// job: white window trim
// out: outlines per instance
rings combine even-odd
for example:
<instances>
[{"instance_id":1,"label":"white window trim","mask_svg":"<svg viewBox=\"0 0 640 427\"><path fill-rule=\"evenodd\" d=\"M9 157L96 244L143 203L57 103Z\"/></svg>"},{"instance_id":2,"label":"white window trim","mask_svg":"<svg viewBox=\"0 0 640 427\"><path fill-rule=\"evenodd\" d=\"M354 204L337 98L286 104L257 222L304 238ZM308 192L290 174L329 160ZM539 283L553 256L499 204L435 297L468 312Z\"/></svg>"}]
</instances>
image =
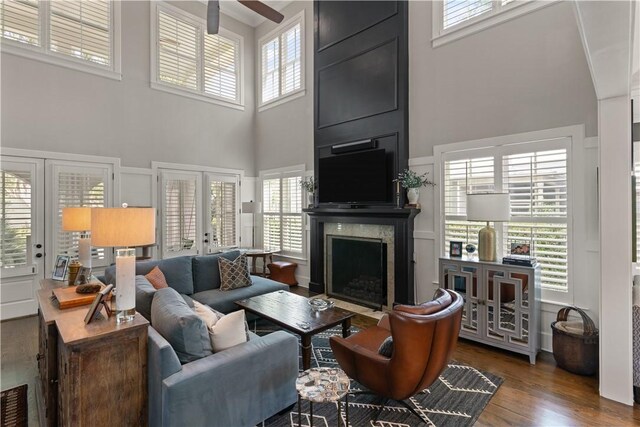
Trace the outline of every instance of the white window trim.
<instances>
[{"instance_id":1,"label":"white window trim","mask_svg":"<svg viewBox=\"0 0 640 427\"><path fill-rule=\"evenodd\" d=\"M50 1L42 1L39 5L39 26L40 46L34 46L6 39L0 37L1 52L43 62L54 65L117 80L122 80L121 65L121 1L111 1L112 12L111 35L111 66L107 67L87 61L65 55L49 50L49 33Z\"/></svg>"},{"instance_id":2,"label":"white window trim","mask_svg":"<svg viewBox=\"0 0 640 427\"><path fill-rule=\"evenodd\" d=\"M259 242L263 246L263 216L264 212L263 187L264 180L272 177L276 177L280 179L292 176L299 176L302 178L309 176L304 164L284 167L264 170L259 171L257 186L259 190L256 199L262 203L263 211L259 216L258 232ZM302 253L275 252L275 256L292 259L301 261L306 264L307 258L307 226L305 218L306 216L303 211L302 215ZM306 192L302 190L302 209L306 207L305 200Z\"/></svg>"},{"instance_id":3,"label":"white window trim","mask_svg":"<svg viewBox=\"0 0 640 427\"><path fill-rule=\"evenodd\" d=\"M432 2L432 47L437 47L479 32L491 27L532 12L553 4L559 0L516 0L503 6L499 0L494 2L494 7L491 11L487 12L455 25L447 29L443 29L443 12L444 0L440 0ZM497 9L495 5L500 5Z\"/></svg>"},{"instance_id":4,"label":"white window trim","mask_svg":"<svg viewBox=\"0 0 640 427\"><path fill-rule=\"evenodd\" d=\"M256 96L258 103L258 113L268 109L285 103L304 96L306 92L305 80L306 72L306 52L305 21L305 9L299 12L259 39L256 48L256 86L258 89ZM281 35L299 23L300 25L301 66L300 72L301 74L300 79L301 83L299 89L273 99L266 102L262 102L262 47L265 42Z\"/></svg>"},{"instance_id":5,"label":"white window trim","mask_svg":"<svg viewBox=\"0 0 640 427\"><path fill-rule=\"evenodd\" d=\"M237 82L238 96L236 101L207 94L203 91L181 88L158 80L158 15L161 10L188 22L196 26L201 35L206 32L206 21L179 8L162 1L152 1L150 9L150 68L151 72L150 81L150 87L157 90L238 110L244 111L244 83L245 79L244 60L244 37L220 26L218 34L226 38L238 42L239 73ZM202 36L198 48L197 66L200 73L204 68L203 64L204 52L204 44ZM198 79L198 86L201 86L201 75Z\"/></svg>"},{"instance_id":6,"label":"white window trim","mask_svg":"<svg viewBox=\"0 0 640 427\"><path fill-rule=\"evenodd\" d=\"M577 161L580 154L578 147L584 146L584 125L579 125L571 126L490 138L434 146L434 180L439 193L434 199L434 212L438 214L437 230L435 237L435 265L438 265L438 258L444 255L444 193L443 189L444 175L443 162L457 156L464 156L463 150L468 157L470 150L477 150L495 147L502 150L507 150L514 144L570 138L567 149L567 192L572 195L569 199L567 207L567 218L568 252L567 256L568 268L568 282L567 291L559 291L551 289L542 289L542 301L546 303L574 304L574 295L582 291L581 284L575 281L575 253L581 249L576 246L579 240L574 231L573 207L576 197L576 181L581 180L580 171ZM544 145L540 145L540 149L544 149Z\"/></svg>"}]
</instances>

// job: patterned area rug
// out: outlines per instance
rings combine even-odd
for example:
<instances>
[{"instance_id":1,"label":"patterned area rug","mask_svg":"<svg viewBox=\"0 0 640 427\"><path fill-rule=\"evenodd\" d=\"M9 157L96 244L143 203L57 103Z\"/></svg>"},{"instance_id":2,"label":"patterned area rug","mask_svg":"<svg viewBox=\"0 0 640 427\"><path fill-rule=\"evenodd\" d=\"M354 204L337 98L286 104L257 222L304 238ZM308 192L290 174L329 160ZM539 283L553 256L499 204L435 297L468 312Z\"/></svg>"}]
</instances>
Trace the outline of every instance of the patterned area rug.
<instances>
[{"instance_id":1,"label":"patterned area rug","mask_svg":"<svg viewBox=\"0 0 640 427\"><path fill-rule=\"evenodd\" d=\"M412 398L407 402L424 418L422 423L404 407L392 401L382 410L377 423L373 421L374 415L379 407L379 398L367 395L349 396L349 427L389 427L432 426L472 426L504 380L500 377L481 371L469 366L452 361L439 378L430 388ZM336 327L316 335L312 339L312 367L333 367L338 366L333 356L329 342L329 336L341 334L341 327ZM336 403L313 404L313 426L324 427L337 426L339 415L343 426L345 416L343 404L340 415ZM296 404L289 412L272 417L264 423L266 427L298 427L298 409ZM278 328L260 319L257 323L251 322L251 328L259 335L264 335ZM308 402L302 402L302 427L310 425ZM351 391L366 390L362 385L352 380ZM358 332L358 328L352 327L352 333Z\"/></svg>"}]
</instances>

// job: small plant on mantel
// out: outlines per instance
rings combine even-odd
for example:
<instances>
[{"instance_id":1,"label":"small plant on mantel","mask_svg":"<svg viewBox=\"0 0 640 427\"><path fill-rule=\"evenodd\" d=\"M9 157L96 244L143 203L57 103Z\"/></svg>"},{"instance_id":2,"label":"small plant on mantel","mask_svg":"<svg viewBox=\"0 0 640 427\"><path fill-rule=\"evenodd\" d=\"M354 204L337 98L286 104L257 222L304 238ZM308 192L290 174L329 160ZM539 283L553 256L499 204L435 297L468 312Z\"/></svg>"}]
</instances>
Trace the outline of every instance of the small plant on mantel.
<instances>
[{"instance_id":1,"label":"small plant on mantel","mask_svg":"<svg viewBox=\"0 0 640 427\"><path fill-rule=\"evenodd\" d=\"M414 171L409 169L405 169L402 173L399 173L397 179L394 180L394 182L400 182L401 186L406 189L414 188L418 188L429 185L435 186L435 183L431 181L427 178L429 172L425 172L424 174L419 175Z\"/></svg>"},{"instance_id":2,"label":"small plant on mantel","mask_svg":"<svg viewBox=\"0 0 640 427\"><path fill-rule=\"evenodd\" d=\"M300 187L307 193L309 206L312 207L314 206L314 194L317 187L317 183L314 177L310 176L300 180L299 183Z\"/></svg>"}]
</instances>

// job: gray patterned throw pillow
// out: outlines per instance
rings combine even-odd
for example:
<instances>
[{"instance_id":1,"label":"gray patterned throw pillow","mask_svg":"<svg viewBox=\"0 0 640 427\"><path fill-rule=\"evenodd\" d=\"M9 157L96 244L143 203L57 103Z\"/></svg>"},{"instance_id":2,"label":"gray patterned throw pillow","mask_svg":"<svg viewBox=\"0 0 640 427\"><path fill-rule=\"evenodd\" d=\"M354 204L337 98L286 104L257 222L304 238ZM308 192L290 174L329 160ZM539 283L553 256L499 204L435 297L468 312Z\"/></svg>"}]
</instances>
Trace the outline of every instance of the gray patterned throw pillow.
<instances>
[{"instance_id":1,"label":"gray patterned throw pillow","mask_svg":"<svg viewBox=\"0 0 640 427\"><path fill-rule=\"evenodd\" d=\"M232 261L220 256L218 260L219 265L221 282L220 289L221 291L225 291L244 287L251 286L252 282L249 273L246 254L242 254Z\"/></svg>"}]
</instances>

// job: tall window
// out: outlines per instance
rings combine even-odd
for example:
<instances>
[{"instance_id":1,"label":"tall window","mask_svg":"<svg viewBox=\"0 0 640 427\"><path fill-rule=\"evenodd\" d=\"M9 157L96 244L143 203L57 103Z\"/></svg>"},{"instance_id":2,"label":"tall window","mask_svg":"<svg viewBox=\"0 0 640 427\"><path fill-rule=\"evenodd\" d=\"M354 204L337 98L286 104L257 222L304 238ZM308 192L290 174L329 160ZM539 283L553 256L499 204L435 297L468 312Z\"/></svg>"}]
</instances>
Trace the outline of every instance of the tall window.
<instances>
[{"instance_id":1,"label":"tall window","mask_svg":"<svg viewBox=\"0 0 640 427\"><path fill-rule=\"evenodd\" d=\"M303 49L303 14L299 14L287 23L275 33L271 33L261 39L259 43L260 51L261 79L260 104L264 105L297 93L304 88L303 75L304 54Z\"/></svg>"},{"instance_id":2,"label":"tall window","mask_svg":"<svg viewBox=\"0 0 640 427\"><path fill-rule=\"evenodd\" d=\"M495 227L504 253L509 253L510 243L527 242L532 245L532 254L542 266L542 284L544 288L560 291L568 291L568 252L569 230L568 214L569 198L567 177L568 171L568 139L545 142L544 147L538 143L521 144L477 150L468 153L462 152L453 153L443 162L444 192L444 251L448 253L449 241L460 241L477 244L478 231L485 224L466 220L466 195L472 193L505 191L509 193L511 220Z\"/></svg>"},{"instance_id":3,"label":"tall window","mask_svg":"<svg viewBox=\"0 0 640 427\"><path fill-rule=\"evenodd\" d=\"M65 60L61 65L75 66L88 71L92 69L107 72L119 73L119 53L117 47L120 29L118 20L120 3L106 0L76 1L4 0L0 0L0 26L3 49L16 54L58 63Z\"/></svg>"},{"instance_id":4,"label":"tall window","mask_svg":"<svg viewBox=\"0 0 640 427\"><path fill-rule=\"evenodd\" d=\"M0 255L0 268L13 268L26 265L32 261L27 259L28 249L28 240L32 233L32 171L20 169L13 170L3 168L0 172L0 192L2 198L0 202L0 236L1 240Z\"/></svg>"},{"instance_id":5,"label":"tall window","mask_svg":"<svg viewBox=\"0 0 640 427\"><path fill-rule=\"evenodd\" d=\"M238 210L236 205L237 197L237 183L235 178L225 180L222 178L211 177L209 181L210 224L211 230L210 242L213 247L220 248L230 247L237 244L237 228Z\"/></svg>"},{"instance_id":6,"label":"tall window","mask_svg":"<svg viewBox=\"0 0 640 427\"><path fill-rule=\"evenodd\" d=\"M241 85L241 54L242 38L222 28L217 35L206 34L206 22L169 4L157 3L155 17L152 23L153 50L152 87L198 98L212 102L219 102L223 105L242 106Z\"/></svg>"},{"instance_id":7,"label":"tall window","mask_svg":"<svg viewBox=\"0 0 640 427\"><path fill-rule=\"evenodd\" d=\"M199 233L198 220L200 181L199 175L193 174L176 174L162 172L162 194L164 194L162 204L162 249L164 257L192 254L197 254L196 240Z\"/></svg>"},{"instance_id":8,"label":"tall window","mask_svg":"<svg viewBox=\"0 0 640 427\"><path fill-rule=\"evenodd\" d=\"M265 249L280 252L281 254L299 256L303 255L302 190L299 183L303 174L302 170L288 172L270 173L263 175L262 193L263 201L263 244Z\"/></svg>"}]
</instances>

